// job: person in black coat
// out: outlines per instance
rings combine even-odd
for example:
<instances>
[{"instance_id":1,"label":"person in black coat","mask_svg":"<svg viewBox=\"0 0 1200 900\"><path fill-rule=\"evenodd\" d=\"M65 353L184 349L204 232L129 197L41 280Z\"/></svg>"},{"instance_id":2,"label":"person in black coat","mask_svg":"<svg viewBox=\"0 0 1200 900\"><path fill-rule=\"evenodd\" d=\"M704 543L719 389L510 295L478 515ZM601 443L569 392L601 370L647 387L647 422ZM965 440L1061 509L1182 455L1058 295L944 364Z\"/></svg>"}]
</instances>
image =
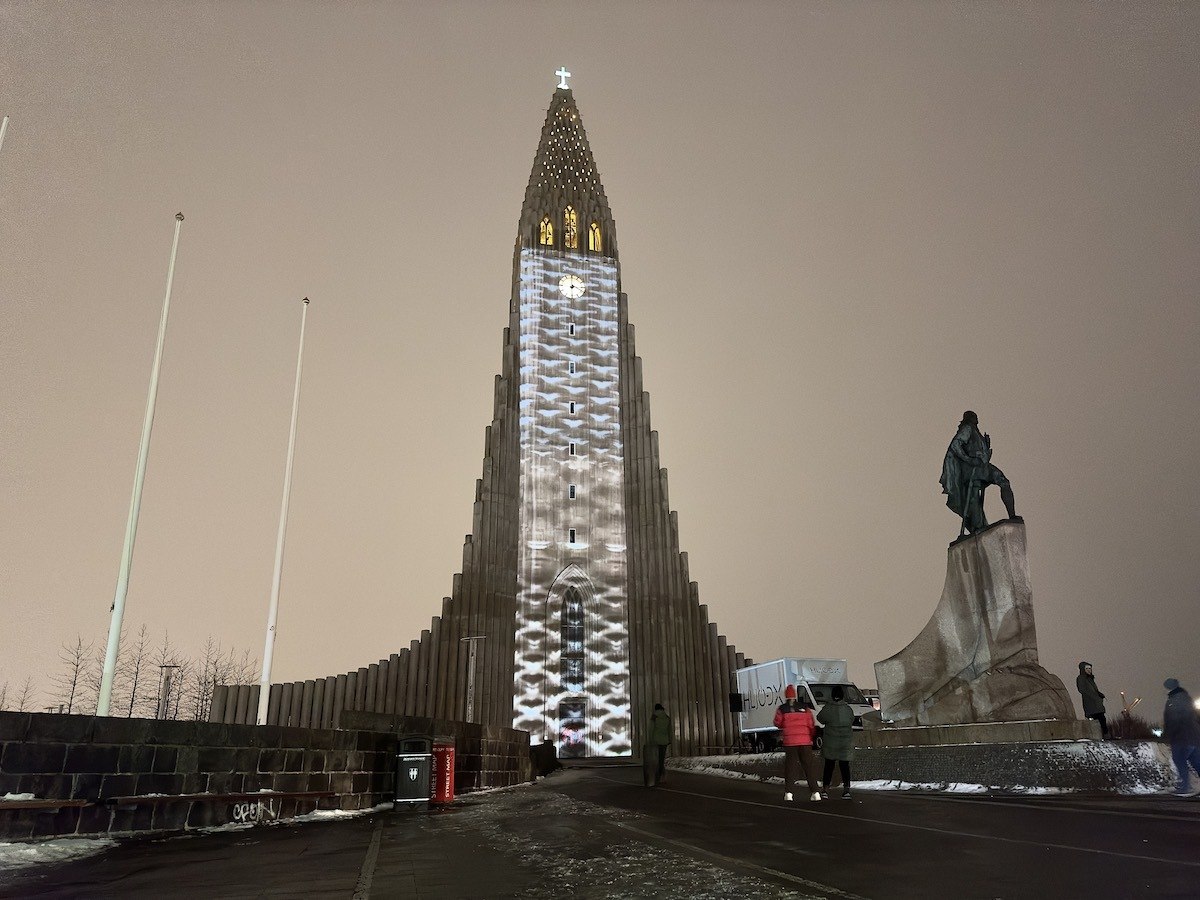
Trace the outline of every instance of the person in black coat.
<instances>
[{"instance_id":1,"label":"person in black coat","mask_svg":"<svg viewBox=\"0 0 1200 900\"><path fill-rule=\"evenodd\" d=\"M1199 793L1189 788L1190 778L1189 765L1200 775L1200 726L1194 701L1189 693L1181 687L1177 679L1169 678L1163 683L1168 695L1163 715L1163 735L1171 744L1172 757L1179 775L1179 783L1174 793L1178 796L1189 797Z\"/></svg>"},{"instance_id":2,"label":"person in black coat","mask_svg":"<svg viewBox=\"0 0 1200 900\"><path fill-rule=\"evenodd\" d=\"M1105 696L1097 687L1090 663L1081 661L1079 665L1079 674L1076 681L1077 689L1081 695L1084 717L1099 721L1103 739L1107 739L1109 735L1105 714L1104 700Z\"/></svg>"}]
</instances>

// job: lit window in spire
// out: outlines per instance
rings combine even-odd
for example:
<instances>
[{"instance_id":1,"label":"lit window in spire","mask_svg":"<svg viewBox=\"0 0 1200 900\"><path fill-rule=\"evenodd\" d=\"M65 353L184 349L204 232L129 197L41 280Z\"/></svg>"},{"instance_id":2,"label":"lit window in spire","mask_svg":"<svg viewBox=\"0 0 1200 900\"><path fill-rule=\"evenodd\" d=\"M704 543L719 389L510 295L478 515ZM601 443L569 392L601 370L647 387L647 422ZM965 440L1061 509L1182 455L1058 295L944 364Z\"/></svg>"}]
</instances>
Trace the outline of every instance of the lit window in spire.
<instances>
[{"instance_id":1,"label":"lit window in spire","mask_svg":"<svg viewBox=\"0 0 1200 900\"><path fill-rule=\"evenodd\" d=\"M589 226L588 247L589 251L602 252L602 244L601 229L599 223L593 222Z\"/></svg>"},{"instance_id":2,"label":"lit window in spire","mask_svg":"<svg viewBox=\"0 0 1200 900\"><path fill-rule=\"evenodd\" d=\"M539 244L545 246L553 246L554 240L553 225L549 216L545 216L541 221L540 225Z\"/></svg>"},{"instance_id":3,"label":"lit window in spire","mask_svg":"<svg viewBox=\"0 0 1200 900\"><path fill-rule=\"evenodd\" d=\"M577 212L571 206L567 206L564 212L564 248L569 249L579 249Z\"/></svg>"}]
</instances>

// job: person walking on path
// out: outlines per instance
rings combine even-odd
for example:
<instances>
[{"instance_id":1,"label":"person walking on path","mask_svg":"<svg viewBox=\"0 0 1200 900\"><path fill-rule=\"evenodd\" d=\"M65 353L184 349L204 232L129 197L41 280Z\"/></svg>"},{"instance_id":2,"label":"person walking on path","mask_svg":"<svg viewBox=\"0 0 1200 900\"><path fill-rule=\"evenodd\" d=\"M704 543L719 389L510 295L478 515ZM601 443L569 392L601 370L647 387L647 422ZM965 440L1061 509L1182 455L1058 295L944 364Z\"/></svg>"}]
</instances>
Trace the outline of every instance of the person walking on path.
<instances>
[{"instance_id":1,"label":"person walking on path","mask_svg":"<svg viewBox=\"0 0 1200 900\"><path fill-rule=\"evenodd\" d=\"M1108 739L1109 731L1106 721L1104 702L1105 695L1101 693L1096 685L1091 664L1082 660L1079 664L1079 674L1076 681L1076 685L1082 699L1082 704L1085 718L1093 719L1099 722L1102 734L1102 739Z\"/></svg>"},{"instance_id":2,"label":"person walking on path","mask_svg":"<svg viewBox=\"0 0 1200 900\"><path fill-rule=\"evenodd\" d=\"M1179 784L1174 792L1176 796L1186 797L1195 796L1200 791L1190 790L1189 764L1200 776L1200 723L1197 719L1197 711L1192 697L1174 677L1164 680L1164 688L1169 692L1163 714L1163 735L1170 743L1173 760L1179 775Z\"/></svg>"},{"instance_id":3,"label":"person walking on path","mask_svg":"<svg viewBox=\"0 0 1200 900\"><path fill-rule=\"evenodd\" d=\"M652 756L651 763L655 769L655 779L649 786L654 786L665 778L665 763L668 747L671 743L673 730L671 718L661 703L655 703L649 727L649 734L646 750Z\"/></svg>"},{"instance_id":4,"label":"person walking on path","mask_svg":"<svg viewBox=\"0 0 1200 900\"><path fill-rule=\"evenodd\" d=\"M816 762L812 747L814 739L816 725L813 713L806 703L797 702L796 686L789 684L785 690L785 701L776 711L773 722L780 731L784 752L785 802L794 800L793 787L799 783L800 770L803 769L812 801L819 801L822 797L817 787L816 772Z\"/></svg>"},{"instance_id":5,"label":"person walking on path","mask_svg":"<svg viewBox=\"0 0 1200 900\"><path fill-rule=\"evenodd\" d=\"M852 731L854 711L845 701L844 689L838 684L831 689L831 701L823 706L815 718L823 727L822 755L824 759L823 786L824 794L827 798L835 763L839 766L843 789L841 797L850 800L850 762L853 756Z\"/></svg>"}]
</instances>

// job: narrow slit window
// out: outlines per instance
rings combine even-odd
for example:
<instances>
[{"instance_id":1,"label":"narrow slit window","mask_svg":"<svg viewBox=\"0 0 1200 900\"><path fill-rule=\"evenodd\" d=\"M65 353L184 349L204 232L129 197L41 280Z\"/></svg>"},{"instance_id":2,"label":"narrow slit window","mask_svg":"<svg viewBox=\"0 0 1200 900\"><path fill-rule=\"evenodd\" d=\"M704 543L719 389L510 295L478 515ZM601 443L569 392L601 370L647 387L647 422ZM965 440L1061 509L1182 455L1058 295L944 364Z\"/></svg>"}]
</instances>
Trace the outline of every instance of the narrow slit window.
<instances>
[{"instance_id":1,"label":"narrow slit window","mask_svg":"<svg viewBox=\"0 0 1200 900\"><path fill-rule=\"evenodd\" d=\"M577 486L574 484L569 484L568 492L569 498L573 500L576 499L577 493Z\"/></svg>"},{"instance_id":2,"label":"narrow slit window","mask_svg":"<svg viewBox=\"0 0 1200 900\"><path fill-rule=\"evenodd\" d=\"M569 374L576 374L576 361L569 361L568 366Z\"/></svg>"},{"instance_id":3,"label":"narrow slit window","mask_svg":"<svg viewBox=\"0 0 1200 900\"><path fill-rule=\"evenodd\" d=\"M575 442L569 442L569 456L577 456L577 446Z\"/></svg>"},{"instance_id":4,"label":"narrow slit window","mask_svg":"<svg viewBox=\"0 0 1200 900\"><path fill-rule=\"evenodd\" d=\"M568 542L572 544L576 543L577 532L575 528L570 528L568 534Z\"/></svg>"},{"instance_id":5,"label":"narrow slit window","mask_svg":"<svg viewBox=\"0 0 1200 900\"><path fill-rule=\"evenodd\" d=\"M576 413L576 402L570 400L569 405L569 413L573 415Z\"/></svg>"},{"instance_id":6,"label":"narrow slit window","mask_svg":"<svg viewBox=\"0 0 1200 900\"><path fill-rule=\"evenodd\" d=\"M563 690L575 693L584 691L585 681L585 656L584 652L585 626L583 599L578 589L571 587L565 594L561 616L561 655L560 660L562 684ZM582 719L582 709L576 714ZM575 530L571 530L572 542Z\"/></svg>"},{"instance_id":7,"label":"narrow slit window","mask_svg":"<svg viewBox=\"0 0 1200 900\"><path fill-rule=\"evenodd\" d=\"M576 327L575 323L570 323L568 327L568 332L569 336L575 336L576 332Z\"/></svg>"}]
</instances>

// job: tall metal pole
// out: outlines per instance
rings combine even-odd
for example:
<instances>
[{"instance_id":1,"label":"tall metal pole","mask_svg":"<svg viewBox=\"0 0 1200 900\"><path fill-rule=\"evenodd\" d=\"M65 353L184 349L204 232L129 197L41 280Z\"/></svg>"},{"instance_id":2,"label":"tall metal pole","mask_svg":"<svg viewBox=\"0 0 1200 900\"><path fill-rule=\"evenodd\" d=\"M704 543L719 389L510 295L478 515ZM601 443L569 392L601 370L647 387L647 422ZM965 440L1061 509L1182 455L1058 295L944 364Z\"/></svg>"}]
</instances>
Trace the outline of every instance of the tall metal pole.
<instances>
[{"instance_id":1,"label":"tall metal pole","mask_svg":"<svg viewBox=\"0 0 1200 900\"><path fill-rule=\"evenodd\" d=\"M110 629L97 706L97 715L108 716L117 660L134 546L154 415L159 376L169 310L173 278L183 214L177 212L165 294L160 321L143 426L119 573L111 613Z\"/></svg>"},{"instance_id":2,"label":"tall metal pole","mask_svg":"<svg viewBox=\"0 0 1200 900\"><path fill-rule=\"evenodd\" d=\"M303 306L296 374L280 521L279 525L271 595L263 655L263 661L257 717L257 725L265 725L267 719L272 661L277 619L286 527L290 495L301 385L302 359L306 318L309 300L306 296L303 300Z\"/></svg>"}]
</instances>

